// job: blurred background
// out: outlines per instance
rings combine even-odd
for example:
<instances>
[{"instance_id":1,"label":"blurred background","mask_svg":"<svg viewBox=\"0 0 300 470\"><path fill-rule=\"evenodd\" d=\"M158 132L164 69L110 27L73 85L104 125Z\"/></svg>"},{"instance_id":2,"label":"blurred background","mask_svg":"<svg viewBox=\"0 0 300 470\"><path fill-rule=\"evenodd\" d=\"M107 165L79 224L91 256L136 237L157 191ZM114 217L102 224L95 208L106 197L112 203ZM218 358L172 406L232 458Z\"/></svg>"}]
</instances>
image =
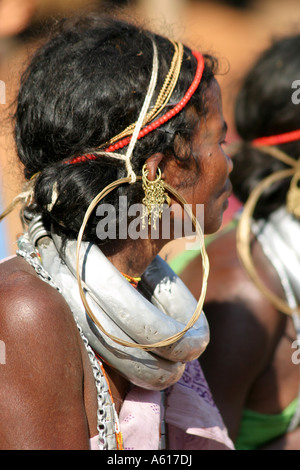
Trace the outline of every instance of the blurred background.
<instances>
[{"instance_id":1,"label":"blurred background","mask_svg":"<svg viewBox=\"0 0 300 470\"><path fill-rule=\"evenodd\" d=\"M221 73L218 78L222 89L224 114L229 126L228 141L233 141L236 137L233 121L233 105L242 78L257 56L275 38L300 31L300 0L197 0L101 0L88 2L83 0L0 0L0 80L6 84L5 103L0 102L0 213L21 190L23 181L22 170L16 157L13 135L13 117L15 100L21 74L34 50L46 39L52 24L60 17L88 11L109 11L128 19L136 19L147 27L164 35L171 36L202 52L208 52L217 56L221 64ZM22 230L17 209L0 224L0 259L15 253L17 236ZM238 206L237 202L232 198L224 219L224 224L228 221ZM175 256L176 251L180 250L180 242L168 248L169 257Z\"/></svg>"}]
</instances>

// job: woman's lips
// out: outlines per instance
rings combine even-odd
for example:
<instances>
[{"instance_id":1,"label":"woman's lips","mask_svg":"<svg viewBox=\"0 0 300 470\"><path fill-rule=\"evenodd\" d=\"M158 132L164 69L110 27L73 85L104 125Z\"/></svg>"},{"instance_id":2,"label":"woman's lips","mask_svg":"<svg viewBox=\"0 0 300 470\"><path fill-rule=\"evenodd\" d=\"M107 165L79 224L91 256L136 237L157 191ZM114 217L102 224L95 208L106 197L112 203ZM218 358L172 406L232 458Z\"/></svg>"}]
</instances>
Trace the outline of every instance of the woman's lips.
<instances>
[{"instance_id":1,"label":"woman's lips","mask_svg":"<svg viewBox=\"0 0 300 470\"><path fill-rule=\"evenodd\" d=\"M228 179L226 182L225 186L224 186L222 191L220 192L220 196L225 195L226 199L228 199L232 194L232 184L230 180Z\"/></svg>"}]
</instances>

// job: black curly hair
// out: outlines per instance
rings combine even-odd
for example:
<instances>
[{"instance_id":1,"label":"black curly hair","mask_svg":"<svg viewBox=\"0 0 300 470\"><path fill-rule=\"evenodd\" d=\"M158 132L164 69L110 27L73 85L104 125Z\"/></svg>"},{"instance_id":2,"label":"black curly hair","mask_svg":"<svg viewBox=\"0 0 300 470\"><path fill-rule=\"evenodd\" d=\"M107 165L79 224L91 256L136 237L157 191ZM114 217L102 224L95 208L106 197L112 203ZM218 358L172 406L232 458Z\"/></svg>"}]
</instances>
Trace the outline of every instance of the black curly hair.
<instances>
[{"instance_id":1,"label":"black curly hair","mask_svg":"<svg viewBox=\"0 0 300 470\"><path fill-rule=\"evenodd\" d=\"M75 19L63 20L51 39L37 51L22 78L17 104L15 133L18 155L25 168L25 177L29 179L38 172L35 187L35 209L43 214L45 222L51 224L55 232L70 240L77 237L86 209L97 194L112 181L127 176L123 162L101 156L94 160L71 165L64 162L72 157L90 153L137 120L140 112L151 75L153 54L152 37L156 42L159 60L159 76L154 98L155 101L169 69L175 49L169 40L128 22L106 17L88 16ZM193 131L184 109L175 117L158 129L137 142L132 158L133 170L139 175L146 159L157 151L171 158L183 159L185 165L189 165L190 155L183 157L174 144L176 136L180 135L187 144ZM170 103L174 105L183 97L193 80L197 64L189 48L184 47L184 56L180 75ZM204 72L200 85L187 107L194 106L202 116L206 113L205 92L217 70L218 64L214 57L206 55ZM127 195L129 205L142 201L141 184L123 186L106 197L105 202L115 205L117 216L119 195ZM99 243L96 233L97 218L95 214L90 220L85 233L85 239ZM51 201L54 183L59 195L51 211L46 208Z\"/></svg>"}]
</instances>

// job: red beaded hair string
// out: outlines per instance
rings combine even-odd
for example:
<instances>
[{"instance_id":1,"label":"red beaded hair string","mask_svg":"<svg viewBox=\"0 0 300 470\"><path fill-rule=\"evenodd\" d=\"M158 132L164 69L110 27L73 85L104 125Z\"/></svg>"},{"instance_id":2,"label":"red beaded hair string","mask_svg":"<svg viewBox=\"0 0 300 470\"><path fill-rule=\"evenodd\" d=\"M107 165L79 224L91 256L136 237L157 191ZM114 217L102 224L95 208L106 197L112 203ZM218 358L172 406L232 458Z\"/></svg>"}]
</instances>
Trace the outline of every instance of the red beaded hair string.
<instances>
[{"instance_id":1,"label":"red beaded hair string","mask_svg":"<svg viewBox=\"0 0 300 470\"><path fill-rule=\"evenodd\" d=\"M138 134L137 138L138 140L142 138L148 134L164 124L178 114L188 103L198 87L200 83L203 73L205 62L204 64L204 59L201 53L197 51L192 51L193 55L197 61L197 67L194 79L192 83L187 91L184 96L177 105L161 117L146 126L142 128ZM110 145L101 152L112 153L126 146L130 143L131 137L132 136L128 136L115 143ZM89 154L76 157L72 158L68 163L73 164L84 162L97 159L97 153L93 154Z\"/></svg>"},{"instance_id":2,"label":"red beaded hair string","mask_svg":"<svg viewBox=\"0 0 300 470\"><path fill-rule=\"evenodd\" d=\"M171 97L179 78L181 68L183 59L184 49L183 45L179 42L174 41L170 40L174 48L174 54L171 63L170 68L166 76L162 87L158 95L155 105L148 111L143 120L141 124L141 128L155 119L162 111L169 101ZM101 147L107 147L112 144L128 136L133 134L135 129L138 123L136 122L126 127L123 131L112 138L104 145Z\"/></svg>"},{"instance_id":3,"label":"red beaded hair string","mask_svg":"<svg viewBox=\"0 0 300 470\"><path fill-rule=\"evenodd\" d=\"M300 140L300 130L294 130L296 131L292 131L285 133L272 136L263 137L257 138L252 141L252 145L255 146L275 146L291 142L298 140Z\"/></svg>"},{"instance_id":4,"label":"red beaded hair string","mask_svg":"<svg viewBox=\"0 0 300 470\"><path fill-rule=\"evenodd\" d=\"M198 87L202 77L204 66L204 60L203 55L196 51L192 53L196 57L197 61L197 68L195 76L193 81L188 90L180 102L173 108L161 117L145 127L140 131L138 135L138 139L142 138L162 125L179 113L188 103ZM111 145L104 150L107 152L111 152L122 148L128 145L130 141L130 137L127 137Z\"/></svg>"}]
</instances>

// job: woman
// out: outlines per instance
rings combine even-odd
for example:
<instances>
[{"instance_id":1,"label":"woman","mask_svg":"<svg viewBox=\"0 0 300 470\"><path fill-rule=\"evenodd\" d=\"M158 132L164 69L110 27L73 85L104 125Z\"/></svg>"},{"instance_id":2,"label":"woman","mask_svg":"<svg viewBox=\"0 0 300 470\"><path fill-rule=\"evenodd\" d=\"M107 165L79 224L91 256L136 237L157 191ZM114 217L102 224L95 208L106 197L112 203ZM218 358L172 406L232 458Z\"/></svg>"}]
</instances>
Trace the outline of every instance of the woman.
<instances>
[{"instance_id":1,"label":"woman","mask_svg":"<svg viewBox=\"0 0 300 470\"><path fill-rule=\"evenodd\" d=\"M205 305L211 329L211 342L201 362L210 387L237 449L300 449L299 430L299 363L297 356L300 290L299 279L299 192L297 188L300 148L300 125L299 106L294 103L297 93L294 82L299 75L300 69L299 53L300 35L279 39L262 54L247 75L241 88L236 105L236 124L239 134L243 140L233 156L234 170L231 175L234 193L245 206L239 222L233 229L222 233L208 246L208 253L211 264L210 278ZM196 296L199 291L196 274L200 271L198 258L182 274L182 278Z\"/></svg>"},{"instance_id":2,"label":"woman","mask_svg":"<svg viewBox=\"0 0 300 470\"><path fill-rule=\"evenodd\" d=\"M1 392L1 448L83 449L94 448L157 449L165 434L160 424L167 423L167 448L233 448L195 359L204 351L208 341L207 325L203 313L181 334L197 307L195 300L157 255L167 240L163 238L159 222L168 207L176 206L177 190L195 210L197 204L206 205L205 228L209 233L219 228L231 189L228 177L233 165L222 149L226 131L222 111L220 90L215 78L216 60L169 40L124 22L101 18L86 18L76 21L63 23L58 33L36 53L22 79L16 114L16 145L28 182L21 197L26 201L22 218L28 229L18 241L18 257L1 265L1 339L6 345L6 366L2 369ZM129 237L131 223L137 223L130 212L134 204L143 203L142 226L150 236ZM201 428L199 412L202 406L208 407L211 418ZM182 398L187 395L194 407L182 415ZM161 390L166 390L162 403ZM156 308L146 297L161 308Z\"/></svg>"}]
</instances>

